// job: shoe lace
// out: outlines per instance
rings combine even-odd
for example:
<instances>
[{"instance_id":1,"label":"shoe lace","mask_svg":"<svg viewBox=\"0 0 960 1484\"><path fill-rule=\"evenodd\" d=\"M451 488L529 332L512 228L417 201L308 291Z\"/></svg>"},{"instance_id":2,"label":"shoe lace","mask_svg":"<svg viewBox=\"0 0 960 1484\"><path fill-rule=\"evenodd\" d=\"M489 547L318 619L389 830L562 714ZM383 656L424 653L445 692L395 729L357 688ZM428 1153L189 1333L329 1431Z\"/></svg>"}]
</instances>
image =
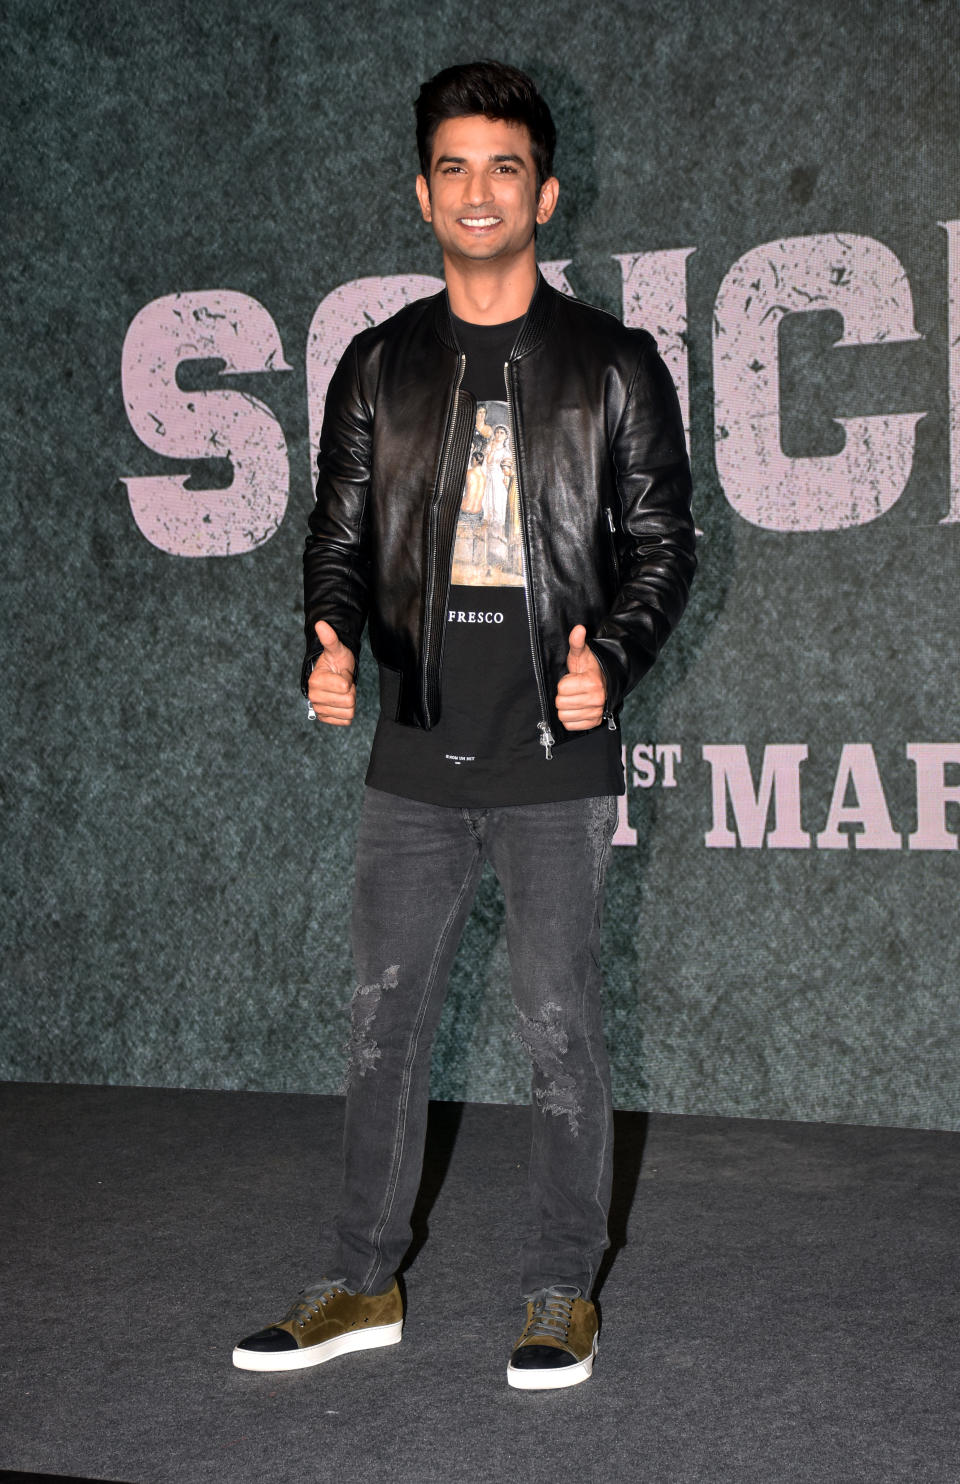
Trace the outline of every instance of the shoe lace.
<instances>
[{"instance_id":1,"label":"shoe lace","mask_svg":"<svg viewBox=\"0 0 960 1484\"><path fill-rule=\"evenodd\" d=\"M308 1320L318 1315L321 1309L335 1293L349 1292L342 1279L329 1279L323 1278L300 1293L285 1317L286 1320L294 1321L302 1327Z\"/></svg>"},{"instance_id":2,"label":"shoe lace","mask_svg":"<svg viewBox=\"0 0 960 1484\"><path fill-rule=\"evenodd\" d=\"M550 1287L526 1296L533 1308L522 1338L526 1341L539 1338L566 1340L572 1320L572 1311L574 1300L581 1295L578 1289L555 1287Z\"/></svg>"}]
</instances>

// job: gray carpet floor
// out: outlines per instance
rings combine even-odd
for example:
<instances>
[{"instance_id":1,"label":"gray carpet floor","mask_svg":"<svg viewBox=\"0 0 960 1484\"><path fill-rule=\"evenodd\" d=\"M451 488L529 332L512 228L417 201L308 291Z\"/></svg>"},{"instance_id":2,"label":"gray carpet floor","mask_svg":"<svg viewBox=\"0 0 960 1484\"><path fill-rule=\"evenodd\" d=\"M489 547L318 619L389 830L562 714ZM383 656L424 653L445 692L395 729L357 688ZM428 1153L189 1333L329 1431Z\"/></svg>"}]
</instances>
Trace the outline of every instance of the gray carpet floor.
<instances>
[{"instance_id":1,"label":"gray carpet floor","mask_svg":"<svg viewBox=\"0 0 960 1484\"><path fill-rule=\"evenodd\" d=\"M317 1219L334 1189L341 1112L335 1098L5 1084L0 1089L0 1138L3 1166L0 1469L124 1481L272 1481L405 1481L442 1484L602 1480L670 1484L836 1484L960 1480L960 1289L957 1256L960 1227L957 1134L619 1114L613 1249L601 1289L602 1341L593 1380L563 1393L525 1394L508 1389L503 1371L521 1319L513 1277L523 1206L526 1112L507 1107L434 1105L413 1257L405 1275L408 1312L403 1344L281 1377L240 1372L229 1364L234 1339L275 1318L315 1271L312 1246Z\"/></svg>"}]
</instances>

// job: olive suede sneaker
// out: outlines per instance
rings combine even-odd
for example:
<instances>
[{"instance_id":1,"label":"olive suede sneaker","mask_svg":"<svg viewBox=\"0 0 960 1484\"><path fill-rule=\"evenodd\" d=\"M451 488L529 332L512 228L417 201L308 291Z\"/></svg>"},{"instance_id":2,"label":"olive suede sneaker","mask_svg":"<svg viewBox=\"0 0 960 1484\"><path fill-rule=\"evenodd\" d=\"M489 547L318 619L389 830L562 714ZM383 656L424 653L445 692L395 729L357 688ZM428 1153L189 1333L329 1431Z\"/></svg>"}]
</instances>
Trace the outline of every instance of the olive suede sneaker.
<instances>
[{"instance_id":1,"label":"olive suede sneaker","mask_svg":"<svg viewBox=\"0 0 960 1484\"><path fill-rule=\"evenodd\" d=\"M578 1288L558 1285L540 1290L527 1296L527 1322L510 1359L507 1372L508 1384L515 1388L535 1390L565 1387L577 1384L590 1378L597 1349L598 1322L595 1305L582 1297Z\"/></svg>"},{"instance_id":2,"label":"olive suede sneaker","mask_svg":"<svg viewBox=\"0 0 960 1484\"><path fill-rule=\"evenodd\" d=\"M282 1320L240 1341L233 1351L233 1364L239 1368L261 1371L276 1371L302 1368L322 1363L344 1353L400 1343L403 1316L401 1295L396 1281L382 1294L357 1293L347 1289L341 1281L324 1279L301 1293Z\"/></svg>"}]
</instances>

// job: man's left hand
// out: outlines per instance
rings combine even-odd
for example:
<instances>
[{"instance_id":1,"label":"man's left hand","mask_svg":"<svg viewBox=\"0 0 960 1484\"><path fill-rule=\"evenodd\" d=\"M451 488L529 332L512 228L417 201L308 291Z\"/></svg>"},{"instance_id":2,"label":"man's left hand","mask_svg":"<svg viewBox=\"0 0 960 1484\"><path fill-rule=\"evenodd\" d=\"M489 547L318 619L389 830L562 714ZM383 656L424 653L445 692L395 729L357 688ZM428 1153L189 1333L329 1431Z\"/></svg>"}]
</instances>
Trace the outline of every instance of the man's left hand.
<instances>
[{"instance_id":1,"label":"man's left hand","mask_svg":"<svg viewBox=\"0 0 960 1484\"><path fill-rule=\"evenodd\" d=\"M606 698L606 684L600 665L594 653L586 644L586 630L584 625L578 624L571 630L566 664L567 672L559 681L555 703L560 721L567 731L583 731L596 727L602 721Z\"/></svg>"}]
</instances>

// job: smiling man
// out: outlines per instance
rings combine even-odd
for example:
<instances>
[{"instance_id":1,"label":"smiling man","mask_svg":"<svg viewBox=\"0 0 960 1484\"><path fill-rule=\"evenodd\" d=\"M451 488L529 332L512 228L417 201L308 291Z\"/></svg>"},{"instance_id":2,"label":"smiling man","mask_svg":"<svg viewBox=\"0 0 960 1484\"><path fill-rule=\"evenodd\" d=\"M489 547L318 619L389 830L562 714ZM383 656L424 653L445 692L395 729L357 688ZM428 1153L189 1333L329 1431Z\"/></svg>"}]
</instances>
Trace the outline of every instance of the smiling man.
<instances>
[{"instance_id":1,"label":"smiling man","mask_svg":"<svg viewBox=\"0 0 960 1484\"><path fill-rule=\"evenodd\" d=\"M366 624L380 676L380 713L369 766L358 846L352 929L356 977L347 1065L343 1184L339 1210L325 1230L321 1272L280 1320L237 1344L235 1365L269 1371L310 1366L349 1351L399 1342L404 1312L395 1276L411 1239L410 1217L421 1173L432 1045L451 965L486 859L503 887L517 1034L531 1061L533 1125L520 1281L527 1321L508 1361L508 1382L523 1390L570 1386L591 1376L598 1321L591 1296L606 1241L613 1139L609 1074L601 1023L599 945L602 893L623 779L618 716L625 696L648 670L683 609L694 569L689 470L676 394L651 337L549 287L537 268L534 240L557 206L553 121L530 77L498 62L449 67L423 85L417 102L418 202L442 249L446 289L355 337L330 382L320 446L316 497L304 558L307 649L302 680L313 715L331 726L353 721L361 635Z\"/></svg>"}]
</instances>

